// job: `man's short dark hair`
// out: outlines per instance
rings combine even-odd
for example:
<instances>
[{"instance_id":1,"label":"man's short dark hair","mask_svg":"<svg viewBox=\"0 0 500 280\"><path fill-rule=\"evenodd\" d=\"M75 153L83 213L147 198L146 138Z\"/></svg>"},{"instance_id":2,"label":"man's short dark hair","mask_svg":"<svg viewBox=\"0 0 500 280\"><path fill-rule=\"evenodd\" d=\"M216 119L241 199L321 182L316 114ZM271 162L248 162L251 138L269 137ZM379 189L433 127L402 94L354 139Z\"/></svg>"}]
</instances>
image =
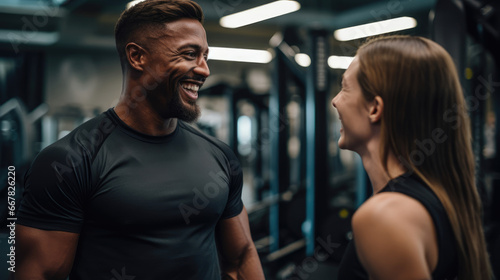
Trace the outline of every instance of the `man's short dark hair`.
<instances>
[{"instance_id":1,"label":"man's short dark hair","mask_svg":"<svg viewBox=\"0 0 500 280\"><path fill-rule=\"evenodd\" d=\"M122 69L125 70L128 66L125 50L125 46L132 41L139 40L140 34L147 38L149 32L155 32L160 28L164 28L164 24L170 22L185 18L197 19L202 24L204 19L203 11L199 5L193 1L187 0L146 0L124 11L121 15L115 27L115 38L117 50L121 61ZM136 42L144 44L147 42Z\"/></svg>"}]
</instances>

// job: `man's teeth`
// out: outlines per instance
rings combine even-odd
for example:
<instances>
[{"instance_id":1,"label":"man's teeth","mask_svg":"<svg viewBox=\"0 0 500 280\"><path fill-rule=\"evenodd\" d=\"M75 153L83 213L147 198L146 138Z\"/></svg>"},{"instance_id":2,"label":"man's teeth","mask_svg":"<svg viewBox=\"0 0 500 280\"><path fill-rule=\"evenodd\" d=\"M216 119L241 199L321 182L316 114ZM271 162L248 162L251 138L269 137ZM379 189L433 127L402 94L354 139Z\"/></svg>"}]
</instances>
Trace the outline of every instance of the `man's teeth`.
<instances>
[{"instance_id":1,"label":"man's teeth","mask_svg":"<svg viewBox=\"0 0 500 280\"><path fill-rule=\"evenodd\" d=\"M199 90L199 86L195 84L184 84L181 86L185 89L186 89L197 92Z\"/></svg>"}]
</instances>

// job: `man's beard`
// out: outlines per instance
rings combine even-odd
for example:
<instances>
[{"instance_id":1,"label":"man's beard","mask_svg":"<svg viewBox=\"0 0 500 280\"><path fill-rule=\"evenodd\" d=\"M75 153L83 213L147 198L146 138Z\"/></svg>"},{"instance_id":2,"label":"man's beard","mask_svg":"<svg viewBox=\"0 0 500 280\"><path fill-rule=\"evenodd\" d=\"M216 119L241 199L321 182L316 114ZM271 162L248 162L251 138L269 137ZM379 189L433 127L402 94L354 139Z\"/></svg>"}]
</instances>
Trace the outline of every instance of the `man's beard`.
<instances>
[{"instance_id":1,"label":"man's beard","mask_svg":"<svg viewBox=\"0 0 500 280\"><path fill-rule=\"evenodd\" d=\"M183 121L190 123L194 122L199 118L200 114L200 107L196 103L196 101L189 101L189 105L185 105L180 98L180 94L178 90L176 90L172 100L170 100L167 112L173 118L177 118Z\"/></svg>"}]
</instances>

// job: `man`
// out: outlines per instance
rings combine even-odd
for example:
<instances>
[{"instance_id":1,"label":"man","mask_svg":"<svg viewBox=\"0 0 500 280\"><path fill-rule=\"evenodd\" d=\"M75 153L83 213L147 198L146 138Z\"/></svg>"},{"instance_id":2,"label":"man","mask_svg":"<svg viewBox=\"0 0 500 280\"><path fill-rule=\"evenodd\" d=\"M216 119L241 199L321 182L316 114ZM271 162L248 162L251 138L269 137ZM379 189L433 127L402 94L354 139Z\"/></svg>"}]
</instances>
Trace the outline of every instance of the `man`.
<instances>
[{"instance_id":1,"label":"man","mask_svg":"<svg viewBox=\"0 0 500 280\"><path fill-rule=\"evenodd\" d=\"M122 95L117 106L80 126L67 136L42 151L36 158L26 176L26 189L23 201L18 213L18 225L16 230L17 262L15 279L64 279L69 275L69 279L220 279L222 274L224 279L264 279L262 268L250 235L247 213L241 201L242 175L237 158L226 145L197 131L187 124L198 117L199 109L196 103L199 89L209 74L207 63L208 48L201 8L193 1L170 0L153 0L140 3L124 12L116 25L115 36L124 76Z\"/></svg>"}]
</instances>

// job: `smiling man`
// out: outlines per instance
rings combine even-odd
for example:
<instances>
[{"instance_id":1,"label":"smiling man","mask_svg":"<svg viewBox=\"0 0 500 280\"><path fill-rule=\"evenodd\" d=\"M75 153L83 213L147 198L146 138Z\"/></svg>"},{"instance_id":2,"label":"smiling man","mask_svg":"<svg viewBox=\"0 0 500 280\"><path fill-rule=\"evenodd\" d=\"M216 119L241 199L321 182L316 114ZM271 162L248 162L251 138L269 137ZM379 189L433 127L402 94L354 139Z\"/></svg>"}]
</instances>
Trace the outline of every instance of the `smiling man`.
<instances>
[{"instance_id":1,"label":"smiling man","mask_svg":"<svg viewBox=\"0 0 500 280\"><path fill-rule=\"evenodd\" d=\"M18 213L18 225L16 230L17 260L15 279L71 279L222 279L264 279L262 268L250 235L247 214L241 200L242 174L238 160L227 145L194 129L188 123L198 119L200 110L196 102L199 90L210 73L207 64L208 47L201 8L193 1L170 0L153 0L140 3L123 13L118 22L115 31L116 43L122 66L124 81L120 100L116 107L85 123L60 140L43 150L37 157L27 173L24 198Z\"/></svg>"}]
</instances>

